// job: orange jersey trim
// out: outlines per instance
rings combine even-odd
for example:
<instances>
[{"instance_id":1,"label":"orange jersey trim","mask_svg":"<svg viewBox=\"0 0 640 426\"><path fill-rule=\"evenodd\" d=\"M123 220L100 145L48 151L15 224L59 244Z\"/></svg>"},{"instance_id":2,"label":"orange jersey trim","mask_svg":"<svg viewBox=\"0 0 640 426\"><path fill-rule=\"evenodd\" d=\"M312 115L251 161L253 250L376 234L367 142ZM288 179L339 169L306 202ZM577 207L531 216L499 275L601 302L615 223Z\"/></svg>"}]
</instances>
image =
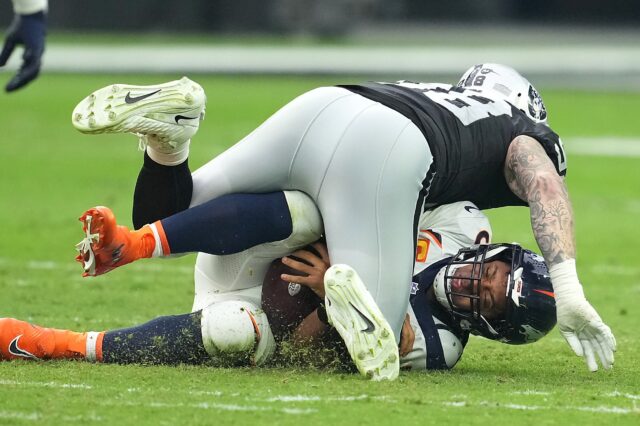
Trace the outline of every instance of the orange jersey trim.
<instances>
[{"instance_id":1,"label":"orange jersey trim","mask_svg":"<svg viewBox=\"0 0 640 426\"><path fill-rule=\"evenodd\" d=\"M425 234L430 237L429 240L430 240L436 244L439 248L442 248L442 243L436 235L429 230L423 229L419 231Z\"/></svg>"}]
</instances>

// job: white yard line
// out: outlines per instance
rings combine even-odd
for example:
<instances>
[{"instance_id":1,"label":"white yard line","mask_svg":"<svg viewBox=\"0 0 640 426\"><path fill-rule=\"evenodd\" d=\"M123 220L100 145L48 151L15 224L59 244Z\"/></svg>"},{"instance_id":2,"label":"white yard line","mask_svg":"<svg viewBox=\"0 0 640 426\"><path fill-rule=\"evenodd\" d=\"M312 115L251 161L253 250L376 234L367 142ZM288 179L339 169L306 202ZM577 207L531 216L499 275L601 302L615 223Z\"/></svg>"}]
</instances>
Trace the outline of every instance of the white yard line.
<instances>
[{"instance_id":1,"label":"white yard line","mask_svg":"<svg viewBox=\"0 0 640 426\"><path fill-rule=\"evenodd\" d=\"M516 410L524 410L533 411L543 409L547 408L546 407L540 406L526 405L520 404L516 404L508 403L510 404L506 404L502 405L503 407Z\"/></svg>"},{"instance_id":2,"label":"white yard line","mask_svg":"<svg viewBox=\"0 0 640 426\"><path fill-rule=\"evenodd\" d=\"M2 410L4 411L0 411L0 419L23 420L34 421L38 421L42 419L39 413L33 412L29 413L12 411L6 411Z\"/></svg>"},{"instance_id":3,"label":"white yard line","mask_svg":"<svg viewBox=\"0 0 640 426\"><path fill-rule=\"evenodd\" d=\"M621 407L599 406L595 407L577 406L564 407L567 409L579 411L598 413L611 414L640 414L640 409L636 407L630 408Z\"/></svg>"},{"instance_id":4,"label":"white yard line","mask_svg":"<svg viewBox=\"0 0 640 426\"><path fill-rule=\"evenodd\" d=\"M86 415L66 416L64 416L60 419L64 422L81 422L85 423L94 422L99 422L105 420L100 416L99 416L94 413L91 413Z\"/></svg>"},{"instance_id":5,"label":"white yard line","mask_svg":"<svg viewBox=\"0 0 640 426\"><path fill-rule=\"evenodd\" d=\"M226 411L270 411L274 410L270 407L267 407L252 405L230 404L201 402L201 403L190 404L186 405L194 408L207 409L214 409Z\"/></svg>"},{"instance_id":6,"label":"white yard line","mask_svg":"<svg viewBox=\"0 0 640 426\"><path fill-rule=\"evenodd\" d=\"M323 397L316 395L279 395L263 399L250 399L255 401L274 402L349 402L365 400L383 401L393 403L397 401L386 395L371 396L364 394L357 395L349 396L350 395L341 396Z\"/></svg>"},{"instance_id":7,"label":"white yard line","mask_svg":"<svg viewBox=\"0 0 640 426\"><path fill-rule=\"evenodd\" d=\"M447 401L442 403L443 406L460 408L464 407L477 406L499 409L520 410L531 411L542 410L565 411L574 411L589 412L605 414L640 414L640 409L634 405L633 407L603 406L555 406L533 405L521 404L505 403L494 401L481 401L477 403L473 403L466 401Z\"/></svg>"},{"instance_id":8,"label":"white yard line","mask_svg":"<svg viewBox=\"0 0 640 426\"><path fill-rule=\"evenodd\" d=\"M511 392L511 394L516 395L523 395L532 396L530 395L537 396L547 396L551 394L550 392L543 391L529 390L526 390L522 391L517 391Z\"/></svg>"},{"instance_id":9,"label":"white yard line","mask_svg":"<svg viewBox=\"0 0 640 426\"><path fill-rule=\"evenodd\" d=\"M626 393L622 393L618 391L614 391L607 394L605 394L605 396L612 397L623 397L632 400L640 400L640 395Z\"/></svg>"},{"instance_id":10,"label":"white yard line","mask_svg":"<svg viewBox=\"0 0 640 426\"><path fill-rule=\"evenodd\" d=\"M0 385L13 386L41 387L55 388L62 389L90 389L94 388L91 385L83 384L59 383L55 382L25 382L10 380L0 379Z\"/></svg>"},{"instance_id":11,"label":"white yard line","mask_svg":"<svg viewBox=\"0 0 640 426\"><path fill-rule=\"evenodd\" d=\"M279 395L281 396L276 396L268 398L263 401L267 402L316 402L321 401L321 396L293 395Z\"/></svg>"},{"instance_id":12,"label":"white yard line","mask_svg":"<svg viewBox=\"0 0 640 426\"><path fill-rule=\"evenodd\" d=\"M245 412L278 412L286 414L295 415L310 414L315 413L319 410L313 409L300 409L296 407L276 407L253 405L202 402L198 403L182 403L148 402L120 401L110 401L101 401L98 405L118 407L119 406L144 407L160 409L191 408L206 410L231 411L236 412L240 411Z\"/></svg>"},{"instance_id":13,"label":"white yard line","mask_svg":"<svg viewBox=\"0 0 640 426\"><path fill-rule=\"evenodd\" d=\"M445 401L447 402L443 402L442 405L452 407L465 407L467 406L467 402L465 401Z\"/></svg>"},{"instance_id":14,"label":"white yard line","mask_svg":"<svg viewBox=\"0 0 640 426\"><path fill-rule=\"evenodd\" d=\"M282 411L283 413L288 414L296 415L303 414L312 414L318 412L318 410L312 409L287 408L283 408Z\"/></svg>"}]
</instances>

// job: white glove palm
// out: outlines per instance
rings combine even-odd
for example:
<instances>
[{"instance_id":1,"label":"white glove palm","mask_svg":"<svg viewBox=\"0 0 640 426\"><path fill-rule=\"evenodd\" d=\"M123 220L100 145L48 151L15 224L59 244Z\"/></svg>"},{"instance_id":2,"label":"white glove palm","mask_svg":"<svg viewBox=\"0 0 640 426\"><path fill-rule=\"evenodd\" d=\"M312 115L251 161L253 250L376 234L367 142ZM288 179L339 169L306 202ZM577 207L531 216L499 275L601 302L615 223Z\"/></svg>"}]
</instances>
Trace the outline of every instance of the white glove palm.
<instances>
[{"instance_id":1,"label":"white glove palm","mask_svg":"<svg viewBox=\"0 0 640 426\"><path fill-rule=\"evenodd\" d=\"M557 301L557 312L558 326L561 333L578 357L583 355L590 371L598 371L598 366L595 357L596 353L603 367L608 370L613 366L614 360L613 353L616 349L615 337L608 326L604 324L599 315L587 300L583 298L582 300L575 300Z\"/></svg>"},{"instance_id":2,"label":"white glove palm","mask_svg":"<svg viewBox=\"0 0 640 426\"><path fill-rule=\"evenodd\" d=\"M557 316L558 328L576 355L584 357L590 371L598 371L598 365L596 359L596 353L604 369L610 369L615 361L613 353L616 349L616 340L611 330L602 320L596 311L586 299L581 285L578 280L575 270L575 261L571 260L554 266L550 271L556 299Z\"/></svg>"}]
</instances>

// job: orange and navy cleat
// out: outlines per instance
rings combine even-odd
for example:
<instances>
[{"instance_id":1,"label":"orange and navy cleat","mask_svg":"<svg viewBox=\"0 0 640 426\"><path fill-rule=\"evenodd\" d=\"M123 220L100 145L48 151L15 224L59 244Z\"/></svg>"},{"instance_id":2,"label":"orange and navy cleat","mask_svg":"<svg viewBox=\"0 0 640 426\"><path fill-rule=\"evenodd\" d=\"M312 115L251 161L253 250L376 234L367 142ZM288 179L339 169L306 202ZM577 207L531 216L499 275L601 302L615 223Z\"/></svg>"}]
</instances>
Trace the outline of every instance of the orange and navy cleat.
<instances>
[{"instance_id":1,"label":"orange and navy cleat","mask_svg":"<svg viewBox=\"0 0 640 426\"><path fill-rule=\"evenodd\" d=\"M154 252L156 241L153 230L150 226L146 225L139 230L133 231L124 226L117 225L114 214L108 207L99 206L90 209L83 213L79 219L83 224L83 230L86 236L81 242L76 245L76 249L79 253L75 260L82 263L84 271L83 276L95 276L104 274L116 268L142 258L150 258ZM163 232L158 221L156 225L159 232ZM168 254L168 248L163 252Z\"/></svg>"},{"instance_id":2,"label":"orange and navy cleat","mask_svg":"<svg viewBox=\"0 0 640 426\"><path fill-rule=\"evenodd\" d=\"M102 340L102 333L78 333L70 331L42 327L12 318L0 318L0 360L23 359L36 360L59 359L79 359L86 358L87 346L94 348L96 339ZM93 346L87 344L87 338L92 339ZM95 361L95 349L93 349L93 357Z\"/></svg>"}]
</instances>

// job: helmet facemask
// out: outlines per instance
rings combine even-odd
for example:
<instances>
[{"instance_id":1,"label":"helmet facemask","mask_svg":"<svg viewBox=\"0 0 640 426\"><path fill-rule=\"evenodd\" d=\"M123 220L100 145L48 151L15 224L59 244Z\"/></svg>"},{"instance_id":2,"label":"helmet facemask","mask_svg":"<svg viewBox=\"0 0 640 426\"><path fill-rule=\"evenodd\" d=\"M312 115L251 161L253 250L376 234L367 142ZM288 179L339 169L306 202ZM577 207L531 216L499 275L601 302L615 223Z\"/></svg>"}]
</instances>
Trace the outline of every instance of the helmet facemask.
<instances>
[{"instance_id":1,"label":"helmet facemask","mask_svg":"<svg viewBox=\"0 0 640 426\"><path fill-rule=\"evenodd\" d=\"M436 277L434 285L437 298L452 314L463 328L478 334L487 335L490 339L498 333L494 326L503 321L505 319L488 319L481 313L481 282L487 263L497 260L501 260L511 264L510 256L506 252L508 247L501 245L489 245L483 244L461 249L451 260L448 265L441 270ZM512 274L513 264L507 280L506 290L508 298L513 280ZM468 265L472 267L461 274L459 270Z\"/></svg>"},{"instance_id":2,"label":"helmet facemask","mask_svg":"<svg viewBox=\"0 0 640 426\"><path fill-rule=\"evenodd\" d=\"M461 328L490 339L513 344L527 343L537 340L548 332L555 323L555 305L551 284L546 267L541 257L515 244L490 244L461 249L437 275L433 285L437 300L448 309ZM488 262L499 260L510 265L510 271L507 277L504 312L496 318L487 318L481 311L481 280ZM456 270L470 264L472 269L465 274L456 276ZM465 285L461 285L459 281L466 281Z\"/></svg>"}]
</instances>

